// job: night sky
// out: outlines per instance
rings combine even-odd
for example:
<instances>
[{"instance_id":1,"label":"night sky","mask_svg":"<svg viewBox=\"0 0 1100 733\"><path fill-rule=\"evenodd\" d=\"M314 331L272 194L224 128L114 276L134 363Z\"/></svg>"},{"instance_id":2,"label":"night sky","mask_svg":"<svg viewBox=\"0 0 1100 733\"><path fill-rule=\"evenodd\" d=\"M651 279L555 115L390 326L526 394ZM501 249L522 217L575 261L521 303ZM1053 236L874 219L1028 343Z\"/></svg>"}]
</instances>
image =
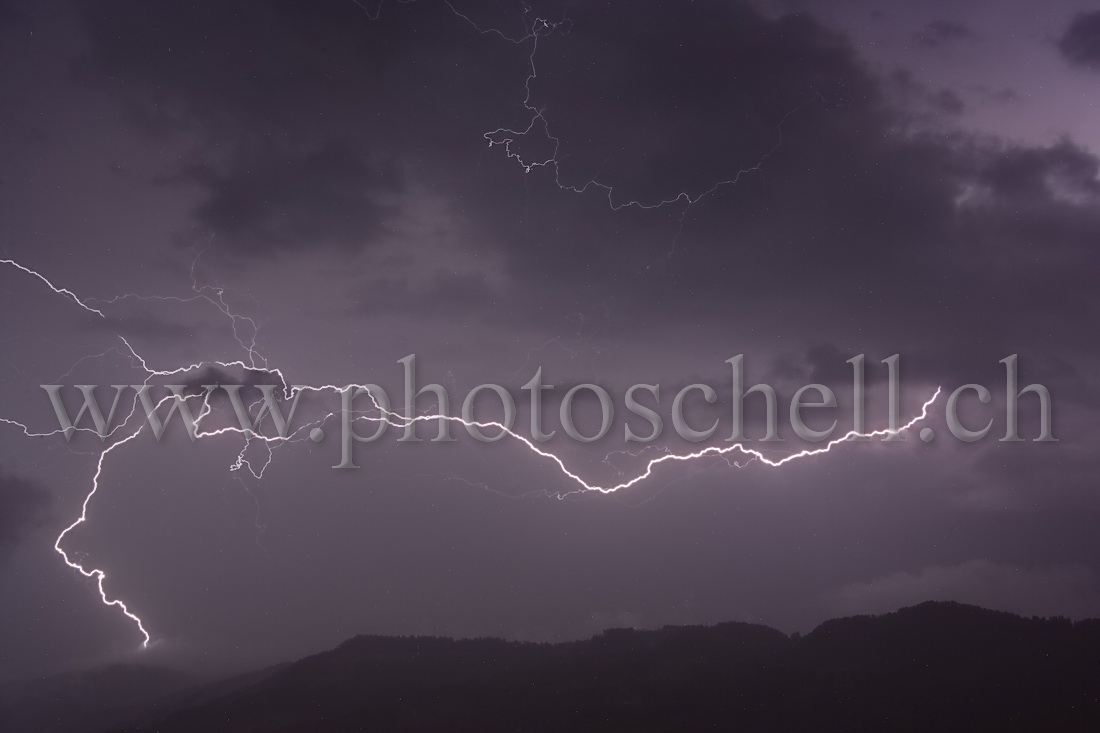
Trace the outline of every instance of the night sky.
<instances>
[{"instance_id":1,"label":"night sky","mask_svg":"<svg viewBox=\"0 0 1100 733\"><path fill-rule=\"evenodd\" d=\"M228 672L306 655L362 633L578 639L608 627L752 621L803 633L831 616L886 611L928 599L952 599L1029 615L1100 616L1100 379L1100 7L1086 0L670 2L437 1L0 2L0 253L103 311L102 319L15 266L0 266L0 415L41 433L58 427L42 384L139 384L145 377L120 335L157 370L205 362L173 383L245 379L240 370L208 371L210 362L240 360L281 370L293 384L379 383L399 397L402 357L415 352L421 381L444 384L455 399L489 381L514 391L526 426L523 385L542 366L551 428L567 387L596 382L619 398L632 383L660 384L664 415L679 388L702 381L729 398L729 358L744 353L748 383L769 382L780 394L780 417L798 386L820 381L837 391L841 430L851 428L851 357L866 354L870 427L885 425L885 358L900 353L904 420L936 391L980 382L994 394L988 407L969 396L964 421L994 426L987 439L963 444L946 433L942 398L930 409L935 441L857 442L780 468L713 457L658 467L648 480L613 494L582 493L553 465L511 440L482 444L456 431L456 442L397 443L395 434L355 448L359 470L339 470L335 424L327 440L280 445L262 478L231 470L243 439L138 438L109 454L86 522L63 540L72 558L107 571L106 590L142 617L154 640L144 651L138 629L53 551L54 538L77 517L105 446L93 436L29 438L14 424L0 425L0 679L126 659ZM587 445L557 437L546 446L592 482L615 484L644 470L646 456L699 449L671 434L638 458L622 436L630 415L621 409L607 438ZM1005 356L1018 353L1022 386L1039 381L1052 393L1055 442L1040 442L1036 397L1021 397L1021 442L1004 442ZM784 428L785 443L763 443L763 407L753 404L752 446L777 459L806 446ZM727 416L728 402L709 407L696 395L690 419L699 426Z\"/></svg>"}]
</instances>

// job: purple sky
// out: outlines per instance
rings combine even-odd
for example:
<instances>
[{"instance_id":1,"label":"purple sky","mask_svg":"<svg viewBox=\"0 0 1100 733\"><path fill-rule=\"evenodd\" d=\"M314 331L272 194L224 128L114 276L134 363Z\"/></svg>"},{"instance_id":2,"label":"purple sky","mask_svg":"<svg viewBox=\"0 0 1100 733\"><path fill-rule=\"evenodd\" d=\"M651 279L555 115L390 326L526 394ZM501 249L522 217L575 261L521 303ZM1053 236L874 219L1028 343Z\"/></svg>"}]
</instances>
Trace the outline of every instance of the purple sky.
<instances>
[{"instance_id":1,"label":"purple sky","mask_svg":"<svg viewBox=\"0 0 1100 733\"><path fill-rule=\"evenodd\" d=\"M677 388L702 381L728 392L728 358L745 353L749 379L775 384L784 408L799 385L824 381L850 406L849 357L867 354L872 427L885 421L883 357L902 354L902 413L910 417L936 388L980 382L994 393L990 437L968 445L947 438L941 401L930 416L937 440L855 444L778 469L708 459L659 469L647 482L612 495L550 496L574 488L558 470L515 443L398 444L391 438L357 448L359 471L334 471L336 440L282 446L262 480L230 470L242 440L138 439L110 453L88 521L64 540L72 556L108 572L107 590L144 618L154 642L140 653L137 629L52 551L54 537L78 515L103 445L91 437L30 439L0 424L0 678L120 659L237 670L317 651L358 633L484 635L526 639L575 639L606 627L749 620L803 632L832 615L883 611L920 600L949 598L1027 614L1100 615L1097 472L1100 256L1100 16L1092 2L861 2L531 3L400 3L207 2L197 6L108 0L86 4L0 2L0 256L34 269L106 313L101 320L14 267L0 267L0 415L44 432L57 426L41 384L139 383L146 375L127 357L120 334L156 368L245 357L228 317L192 287L223 288L229 308L258 325L258 349L295 384L401 383L400 358L416 352L422 377L461 395L487 381L518 390L540 365L557 390L595 381L620 396L631 383L661 383L664 414ZM1004 356L1019 353L1023 379L1051 389L1057 443L1037 443L1037 411L1023 405L1023 443L1003 443ZM607 439L587 446L556 439L549 446L593 482L616 483L645 467L622 440L623 414ZM487 146L486 132L531 127L510 145ZM786 444L756 444L776 459L803 446L788 431ZM670 439L660 444L678 452L699 447ZM524 161L557 161L525 172Z\"/></svg>"}]
</instances>

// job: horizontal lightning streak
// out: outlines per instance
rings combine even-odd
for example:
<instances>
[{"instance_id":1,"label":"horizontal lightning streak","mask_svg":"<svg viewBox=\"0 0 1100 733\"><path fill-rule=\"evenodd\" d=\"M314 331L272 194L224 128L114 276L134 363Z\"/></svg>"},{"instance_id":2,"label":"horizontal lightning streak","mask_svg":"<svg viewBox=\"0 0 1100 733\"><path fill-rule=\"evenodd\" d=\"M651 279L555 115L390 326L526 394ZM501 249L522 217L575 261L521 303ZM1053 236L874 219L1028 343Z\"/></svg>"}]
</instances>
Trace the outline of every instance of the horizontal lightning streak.
<instances>
[{"instance_id":1,"label":"horizontal lightning streak","mask_svg":"<svg viewBox=\"0 0 1100 733\"><path fill-rule=\"evenodd\" d=\"M275 368L266 370L280 378L285 398L290 399L300 392L331 392L336 394L352 388L363 389L379 416L358 415L353 419L387 423L392 427L403 428L415 423L442 420L459 423L468 428L500 430L535 454L554 463L563 475L580 488L557 494L559 499L582 491L609 494L631 487L650 477L658 466L667 462L685 462L708 456L725 456L737 452L770 467L779 467L796 460L826 453L837 445L857 439L894 436L908 430L927 417L929 409L942 392L940 388L923 404L919 414L898 428L862 432L852 431L818 448L803 450L775 460L741 443L708 447L685 454L665 453L647 461L644 469L632 478L613 485L602 486L587 481L569 468L561 458L497 421L473 421L450 415L422 414L409 417L383 408L364 385L298 385L290 388L281 370ZM98 491L108 454L139 436L147 423L143 421L135 430L112 443L100 453L89 491L82 502L80 515L58 535L53 546L68 566L86 577L96 579L98 592L104 605L118 607L126 617L135 623L144 638L142 646L147 646L151 638L142 621L122 600L109 598L104 587L106 572L97 568L87 568L71 558L61 544L70 531L87 522L89 504ZM295 441L303 431L324 423L338 414L333 412L284 436L266 436L251 429L232 426L206 431L197 429L212 410L209 390L203 397L202 409L195 420L195 438L210 438L231 434L241 434L247 442L230 468L233 472L247 465L253 476L260 479L271 460L270 445ZM128 352L146 373L146 384L154 377L175 376L208 366L235 367L254 370L255 341L247 344L238 338L238 342L249 354L249 361L204 361L168 369L153 369L125 338L119 335ZM68 289L58 287L40 273L10 260L0 260L0 264L8 264L41 280L55 293L67 296L84 309L106 318L102 312L90 306ZM268 459L257 472L243 457L254 439L269 445ZM23 423L0 417L0 422L19 426L28 437L45 437L60 434L63 430L34 433ZM135 396L134 405L124 421L106 437L127 427L137 411L138 400ZM232 313L224 303L206 298L231 318L242 318ZM156 405L156 409L175 397L165 396ZM96 432L89 428L75 428L87 432Z\"/></svg>"}]
</instances>

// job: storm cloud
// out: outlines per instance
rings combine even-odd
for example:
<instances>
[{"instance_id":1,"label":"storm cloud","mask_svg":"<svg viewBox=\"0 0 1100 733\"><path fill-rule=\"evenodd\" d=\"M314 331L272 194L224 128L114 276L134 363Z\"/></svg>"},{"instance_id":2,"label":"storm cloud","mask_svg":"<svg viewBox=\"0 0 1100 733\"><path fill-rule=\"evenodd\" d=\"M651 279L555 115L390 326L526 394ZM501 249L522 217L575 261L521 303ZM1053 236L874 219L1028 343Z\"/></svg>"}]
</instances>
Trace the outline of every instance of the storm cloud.
<instances>
[{"instance_id":1,"label":"storm cloud","mask_svg":"<svg viewBox=\"0 0 1100 733\"><path fill-rule=\"evenodd\" d=\"M1065 31L1059 41L1058 46L1064 57L1071 63L1075 65L1095 70L1100 70L1100 11L1088 13L1083 13L1074 18Z\"/></svg>"}]
</instances>

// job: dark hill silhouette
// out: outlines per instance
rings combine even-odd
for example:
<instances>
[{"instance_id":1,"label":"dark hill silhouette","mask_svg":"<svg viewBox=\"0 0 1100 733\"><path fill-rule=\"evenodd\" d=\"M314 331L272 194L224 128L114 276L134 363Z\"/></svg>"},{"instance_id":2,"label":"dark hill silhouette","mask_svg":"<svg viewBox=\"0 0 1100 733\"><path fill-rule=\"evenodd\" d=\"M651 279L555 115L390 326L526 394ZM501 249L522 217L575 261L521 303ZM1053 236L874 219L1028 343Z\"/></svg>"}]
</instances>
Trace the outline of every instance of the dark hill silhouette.
<instances>
[{"instance_id":1,"label":"dark hill silhouette","mask_svg":"<svg viewBox=\"0 0 1100 733\"><path fill-rule=\"evenodd\" d=\"M1100 731L1100 621L1026 618L953 603L927 603L884 615L830 620L802 638L760 626L732 622L710 627L668 627L653 631L614 629L584 641L555 644L434 638L356 637L334 649L230 684L163 700L126 733L396 731L846 731Z\"/></svg>"}]
</instances>

